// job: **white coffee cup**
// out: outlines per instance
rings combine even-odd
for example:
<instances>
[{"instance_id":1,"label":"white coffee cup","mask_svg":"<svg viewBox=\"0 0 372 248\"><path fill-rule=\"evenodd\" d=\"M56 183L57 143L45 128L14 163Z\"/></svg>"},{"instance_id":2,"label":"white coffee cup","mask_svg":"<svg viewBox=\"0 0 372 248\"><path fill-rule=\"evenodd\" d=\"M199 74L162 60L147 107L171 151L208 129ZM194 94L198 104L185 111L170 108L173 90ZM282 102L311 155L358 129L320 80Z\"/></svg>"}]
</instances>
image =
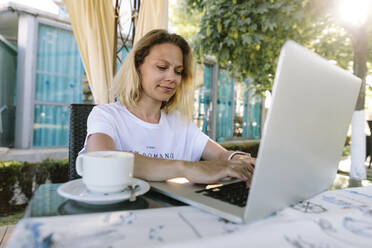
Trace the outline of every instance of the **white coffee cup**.
<instances>
[{"instance_id":1,"label":"white coffee cup","mask_svg":"<svg viewBox=\"0 0 372 248\"><path fill-rule=\"evenodd\" d=\"M110 193L120 192L130 185L133 177L134 154L133 153L117 151L98 151L96 152L89 152L78 156L76 160L76 171L83 178L83 182L87 188L89 190L93 192Z\"/></svg>"}]
</instances>

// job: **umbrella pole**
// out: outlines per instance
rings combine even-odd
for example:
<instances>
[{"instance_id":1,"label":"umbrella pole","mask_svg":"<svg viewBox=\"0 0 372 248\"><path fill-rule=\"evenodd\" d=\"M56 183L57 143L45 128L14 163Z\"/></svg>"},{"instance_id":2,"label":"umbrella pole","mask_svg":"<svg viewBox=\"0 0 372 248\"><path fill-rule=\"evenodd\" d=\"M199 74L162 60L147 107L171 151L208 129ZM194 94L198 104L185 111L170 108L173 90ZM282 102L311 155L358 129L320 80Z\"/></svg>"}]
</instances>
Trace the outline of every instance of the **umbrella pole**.
<instances>
[{"instance_id":1,"label":"umbrella pole","mask_svg":"<svg viewBox=\"0 0 372 248\"><path fill-rule=\"evenodd\" d=\"M116 0L116 2L114 12L114 45L113 50L114 48L113 55L113 75L115 75L116 71L116 66L117 48L117 28L119 16L119 0Z\"/></svg>"},{"instance_id":2,"label":"umbrella pole","mask_svg":"<svg viewBox=\"0 0 372 248\"><path fill-rule=\"evenodd\" d=\"M141 0L138 0L138 3L137 0L134 0L134 10L132 12L132 21L133 25L132 36L132 46L134 45L134 41L136 29L136 23L138 16L140 8Z\"/></svg>"}]
</instances>

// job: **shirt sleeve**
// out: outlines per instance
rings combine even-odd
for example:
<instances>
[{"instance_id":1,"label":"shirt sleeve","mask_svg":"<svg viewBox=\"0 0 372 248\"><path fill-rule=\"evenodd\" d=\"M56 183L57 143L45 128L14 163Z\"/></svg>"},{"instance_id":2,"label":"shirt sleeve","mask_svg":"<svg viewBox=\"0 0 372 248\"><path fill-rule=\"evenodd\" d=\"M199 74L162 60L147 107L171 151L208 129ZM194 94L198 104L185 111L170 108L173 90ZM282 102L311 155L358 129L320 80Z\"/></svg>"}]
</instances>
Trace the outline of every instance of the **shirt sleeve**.
<instances>
[{"instance_id":1,"label":"shirt sleeve","mask_svg":"<svg viewBox=\"0 0 372 248\"><path fill-rule=\"evenodd\" d=\"M209 137L205 134L192 122L190 122L189 126L191 141L190 140L192 149L191 152L191 161L199 161L201 158L202 154L209 139Z\"/></svg>"},{"instance_id":2,"label":"shirt sleeve","mask_svg":"<svg viewBox=\"0 0 372 248\"><path fill-rule=\"evenodd\" d=\"M113 125L114 121L112 115L111 115L105 111L97 107L94 107L92 111L88 117L87 124L87 136L88 136L95 133L102 133L106 134L112 138L114 141L115 139L115 134Z\"/></svg>"},{"instance_id":3,"label":"shirt sleeve","mask_svg":"<svg viewBox=\"0 0 372 248\"><path fill-rule=\"evenodd\" d=\"M103 133L111 137L116 145L116 139L117 141L115 134L113 124L114 123L112 115L111 115L99 107L94 107L88 117L87 122L87 134L84 145L83 149L78 153L81 154L86 152L86 150L87 140L90 135L96 133Z\"/></svg>"}]
</instances>

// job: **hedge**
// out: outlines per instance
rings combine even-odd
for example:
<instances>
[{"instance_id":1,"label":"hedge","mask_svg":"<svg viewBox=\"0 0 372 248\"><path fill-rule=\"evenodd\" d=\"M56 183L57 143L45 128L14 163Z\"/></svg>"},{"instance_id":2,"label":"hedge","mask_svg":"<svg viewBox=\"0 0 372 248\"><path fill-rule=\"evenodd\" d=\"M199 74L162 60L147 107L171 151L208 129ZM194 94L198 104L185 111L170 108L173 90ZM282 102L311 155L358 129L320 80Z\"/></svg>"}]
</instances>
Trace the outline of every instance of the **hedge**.
<instances>
[{"instance_id":1,"label":"hedge","mask_svg":"<svg viewBox=\"0 0 372 248\"><path fill-rule=\"evenodd\" d=\"M68 181L68 159L56 160L47 159L38 163L10 161L0 161L0 216L9 214L25 207L27 203L31 198L33 193L38 187L41 184L50 182L53 183L62 183Z\"/></svg>"},{"instance_id":2,"label":"hedge","mask_svg":"<svg viewBox=\"0 0 372 248\"><path fill-rule=\"evenodd\" d=\"M257 155L259 147L259 141L249 141L251 142L233 143L229 143L221 144L222 146L228 150L236 151L236 150L249 153L253 156L251 157L257 157Z\"/></svg>"},{"instance_id":3,"label":"hedge","mask_svg":"<svg viewBox=\"0 0 372 248\"><path fill-rule=\"evenodd\" d=\"M27 203L31 198L33 193L38 187L41 184L48 183L62 183L68 181L68 159L56 160L47 159L39 163L34 163L11 161L0 161L0 216L9 213L13 212L25 207ZM237 150L250 153L253 157L257 157L259 146L259 141L248 141L250 142L228 143L221 143L222 146L229 150ZM24 203L18 203L14 196L19 189L18 194L24 195ZM345 145L348 145L350 138L349 136L345 141Z\"/></svg>"}]
</instances>

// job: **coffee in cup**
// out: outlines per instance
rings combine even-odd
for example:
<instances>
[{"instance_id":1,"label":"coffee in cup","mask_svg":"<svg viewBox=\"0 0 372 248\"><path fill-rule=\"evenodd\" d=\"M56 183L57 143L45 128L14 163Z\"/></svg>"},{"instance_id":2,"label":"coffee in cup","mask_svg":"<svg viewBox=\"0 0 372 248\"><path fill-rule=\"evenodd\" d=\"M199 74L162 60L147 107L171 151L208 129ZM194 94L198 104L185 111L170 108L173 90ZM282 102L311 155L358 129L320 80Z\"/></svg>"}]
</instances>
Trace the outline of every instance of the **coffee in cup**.
<instances>
[{"instance_id":1,"label":"coffee in cup","mask_svg":"<svg viewBox=\"0 0 372 248\"><path fill-rule=\"evenodd\" d=\"M114 193L122 191L130 185L133 177L134 154L133 153L118 151L98 151L96 152L89 152L78 156L76 160L76 171L82 178L83 182L89 191L93 192L108 193Z\"/></svg>"}]
</instances>

